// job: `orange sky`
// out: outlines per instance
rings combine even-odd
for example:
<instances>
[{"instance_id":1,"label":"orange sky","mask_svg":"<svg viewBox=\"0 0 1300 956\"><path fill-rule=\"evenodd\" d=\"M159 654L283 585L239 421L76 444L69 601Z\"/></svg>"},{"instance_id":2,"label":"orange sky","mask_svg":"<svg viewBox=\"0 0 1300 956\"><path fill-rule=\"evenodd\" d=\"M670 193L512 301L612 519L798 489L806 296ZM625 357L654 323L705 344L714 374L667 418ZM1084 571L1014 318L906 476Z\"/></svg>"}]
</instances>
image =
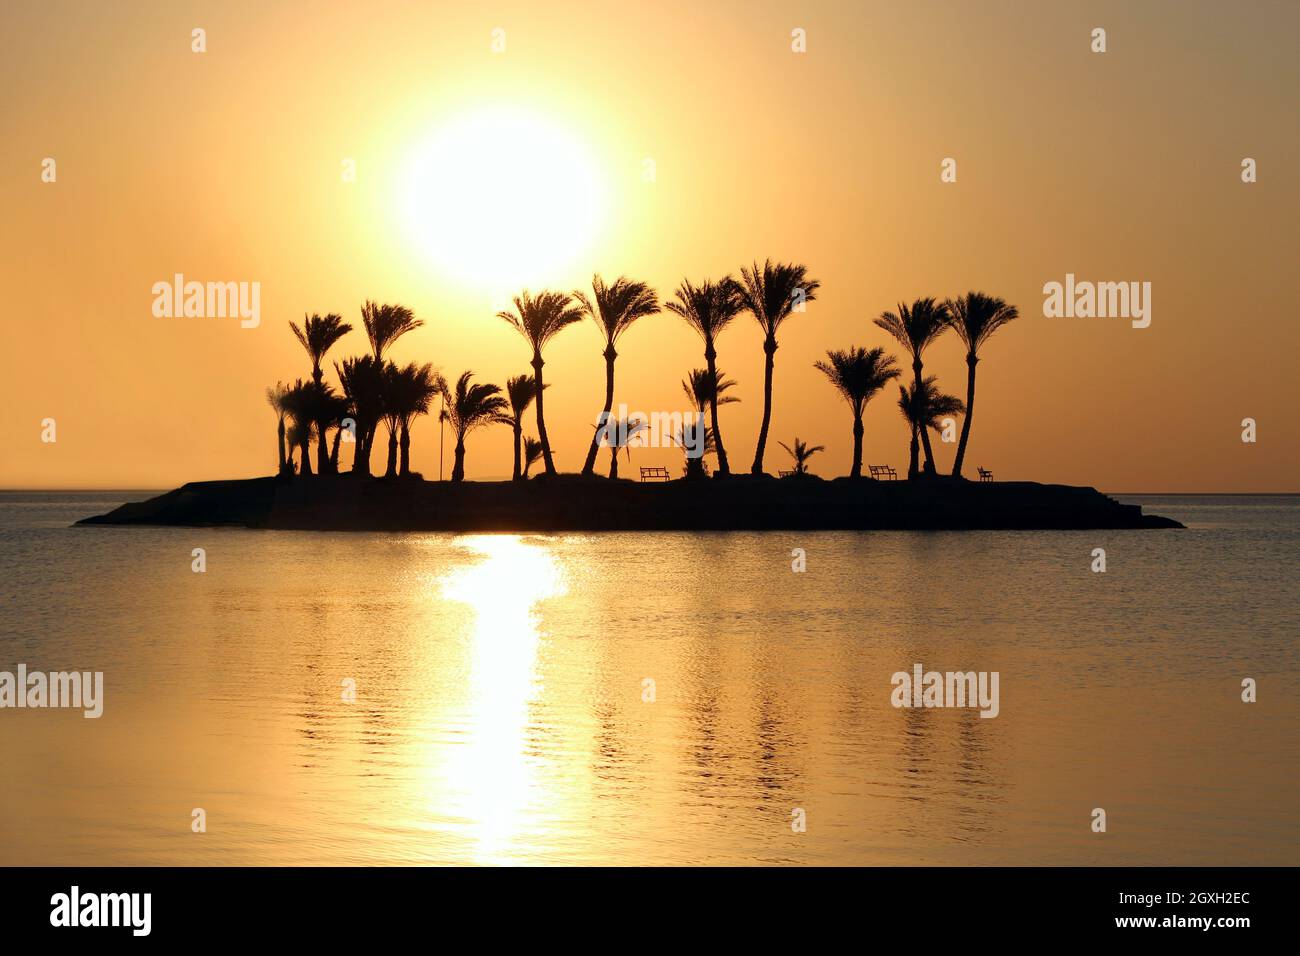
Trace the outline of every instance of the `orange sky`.
<instances>
[{"instance_id":1,"label":"orange sky","mask_svg":"<svg viewBox=\"0 0 1300 956\"><path fill-rule=\"evenodd\" d=\"M985 349L968 465L992 467L1001 478L1089 484L1113 491L1299 491L1294 371L1300 338L1290 286L1296 243L1300 8L1293 4L763 3L441 5L405 3L6 3L0 9L3 35L0 182L5 349L0 353L0 488L171 487L183 481L272 473L275 420L262 395L268 384L309 374L308 361L286 326L307 312L340 312L359 329L362 300L405 303L427 324L395 345L394 360L432 362L451 378L467 367L494 383L527 370L528 348L494 313L521 283L571 290L597 272L645 279L667 297L682 278L716 277L764 256L806 263L823 290L780 334L768 471L787 467L777 439L828 445L812 466L825 476L848 470L850 413L811 365L830 347L892 345L870 320L900 300L981 289L1017 304L1023 315ZM521 261L516 283L468 274L412 235L407 170L423 144L451 123L504 110L529 116L577 147L604 186L598 225L565 260L537 276ZM561 470L577 470L603 396L602 341L589 323L562 333L547 354L547 422ZM698 338L668 313L641 321L621 344L616 399L645 412L683 409L680 379L703 360ZM762 336L743 316L719 340L719 361L743 402L723 409L723 433L736 470L748 469L762 407ZM261 325L246 330L230 319L154 318L151 287L179 272L192 279L261 282ZM1044 318L1042 286L1065 278L1152 283L1152 321ZM868 407L865 460L906 467L907 432L889 392ZM469 477L509 475L509 430L496 427L470 437ZM964 394L962 347L953 336L935 345L926 364L946 390ZM413 430L413 468L437 476L437 420L425 418ZM679 464L680 451L636 449L631 464ZM527 243L537 226L505 217L494 228ZM335 347L331 360L365 349L357 331ZM558 223L537 262L564 246L567 225ZM1106 27L1108 52L1091 53L1089 32ZM958 182L940 183L942 158L957 159ZM1241 183L1242 158L1257 159L1259 182ZM1242 418L1258 420L1258 443L1240 441ZM191 53L192 28L207 30L207 53ZM793 28L807 30L807 53L791 52ZM57 443L41 442L43 418L57 420ZM57 182L41 182L43 158L57 160ZM955 446L935 443L941 469L950 466ZM357 181L341 180L343 159L356 159ZM491 51L493 28L504 29L505 51Z\"/></svg>"}]
</instances>

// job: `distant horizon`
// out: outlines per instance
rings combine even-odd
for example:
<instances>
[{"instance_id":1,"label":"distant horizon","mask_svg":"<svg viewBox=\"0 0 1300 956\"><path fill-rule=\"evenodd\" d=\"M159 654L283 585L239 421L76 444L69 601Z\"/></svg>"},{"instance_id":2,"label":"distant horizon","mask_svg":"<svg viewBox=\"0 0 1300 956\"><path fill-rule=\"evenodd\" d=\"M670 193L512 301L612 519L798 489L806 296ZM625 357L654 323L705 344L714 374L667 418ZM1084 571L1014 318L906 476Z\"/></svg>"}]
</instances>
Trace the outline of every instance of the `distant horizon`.
<instances>
[{"instance_id":1,"label":"distant horizon","mask_svg":"<svg viewBox=\"0 0 1300 956\"><path fill-rule=\"evenodd\" d=\"M1164 491L1112 491L1094 486L1076 484L1075 487L1093 487L1101 493L1109 496L1134 497L1289 497L1300 496L1300 491L1219 491L1208 492ZM182 486L178 485L170 487L149 488L139 487L48 487L0 488L0 494L37 493L108 493L137 492L155 494L165 494ZM236 478L195 479L184 483L251 480L259 478L275 478L274 473ZM510 482L512 476L505 475L498 477L482 477L466 480L471 483ZM1040 482L1044 484L1072 485L1067 482ZM424 477L424 482L436 482L440 479ZM834 476L817 475L824 480L833 480ZM561 475L578 473L559 471Z\"/></svg>"}]
</instances>

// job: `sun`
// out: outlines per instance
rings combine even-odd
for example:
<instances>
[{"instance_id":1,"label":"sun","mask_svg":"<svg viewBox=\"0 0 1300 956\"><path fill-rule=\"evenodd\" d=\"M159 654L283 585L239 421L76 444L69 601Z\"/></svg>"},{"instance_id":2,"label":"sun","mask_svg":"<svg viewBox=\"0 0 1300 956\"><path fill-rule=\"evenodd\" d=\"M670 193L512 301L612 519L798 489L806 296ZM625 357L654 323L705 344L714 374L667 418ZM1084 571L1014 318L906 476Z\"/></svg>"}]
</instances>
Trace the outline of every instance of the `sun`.
<instances>
[{"instance_id":1,"label":"sun","mask_svg":"<svg viewBox=\"0 0 1300 956\"><path fill-rule=\"evenodd\" d=\"M467 284L500 289L550 281L593 244L604 220L606 187L600 169L582 140L535 115L507 110L484 110L453 119L412 148L397 197L407 236L418 252L446 274Z\"/></svg>"}]
</instances>

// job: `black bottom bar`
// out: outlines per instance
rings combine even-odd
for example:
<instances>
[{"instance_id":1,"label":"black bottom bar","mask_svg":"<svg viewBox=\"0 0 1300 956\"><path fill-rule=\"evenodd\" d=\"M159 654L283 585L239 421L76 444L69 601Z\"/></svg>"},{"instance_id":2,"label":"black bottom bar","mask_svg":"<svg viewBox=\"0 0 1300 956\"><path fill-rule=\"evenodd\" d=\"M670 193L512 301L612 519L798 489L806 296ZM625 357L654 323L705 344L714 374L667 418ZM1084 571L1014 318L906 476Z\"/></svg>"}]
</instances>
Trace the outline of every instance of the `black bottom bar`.
<instances>
[{"instance_id":1,"label":"black bottom bar","mask_svg":"<svg viewBox=\"0 0 1300 956\"><path fill-rule=\"evenodd\" d=\"M1296 869L1008 869L371 869L34 868L0 870L0 915L6 940L35 937L51 941L74 934L78 943L282 940L297 942L381 941L417 935L449 944L465 934L484 943L517 936L620 945L618 941L683 939L681 931L706 932L710 938L768 942L773 931L807 933L810 941L834 930L864 940L967 940L973 945L1054 935L1183 942L1198 939L1230 944L1260 930L1279 932L1288 924L1287 889L1296 881ZM102 894L147 894L148 935L135 935L145 927L145 898ZM72 926L72 922L117 922L116 926Z\"/></svg>"}]
</instances>

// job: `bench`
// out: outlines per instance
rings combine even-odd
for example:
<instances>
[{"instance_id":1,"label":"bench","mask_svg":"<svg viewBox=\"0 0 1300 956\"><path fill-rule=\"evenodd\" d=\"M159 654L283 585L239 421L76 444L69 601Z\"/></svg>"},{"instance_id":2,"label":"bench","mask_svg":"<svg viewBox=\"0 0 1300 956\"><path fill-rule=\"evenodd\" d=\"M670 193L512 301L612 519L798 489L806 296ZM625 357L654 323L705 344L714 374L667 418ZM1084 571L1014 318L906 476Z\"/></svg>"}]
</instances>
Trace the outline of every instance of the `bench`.
<instances>
[{"instance_id":1,"label":"bench","mask_svg":"<svg viewBox=\"0 0 1300 956\"><path fill-rule=\"evenodd\" d=\"M658 466L644 467L640 467L640 480L643 482L650 480L661 480L666 481L670 480L670 475L667 468Z\"/></svg>"},{"instance_id":2,"label":"bench","mask_svg":"<svg viewBox=\"0 0 1300 956\"><path fill-rule=\"evenodd\" d=\"M879 480L897 480L897 474L891 465L868 465L868 467L871 478Z\"/></svg>"},{"instance_id":3,"label":"bench","mask_svg":"<svg viewBox=\"0 0 1300 956\"><path fill-rule=\"evenodd\" d=\"M979 467L978 472L980 482L993 482L993 473L989 470Z\"/></svg>"}]
</instances>

